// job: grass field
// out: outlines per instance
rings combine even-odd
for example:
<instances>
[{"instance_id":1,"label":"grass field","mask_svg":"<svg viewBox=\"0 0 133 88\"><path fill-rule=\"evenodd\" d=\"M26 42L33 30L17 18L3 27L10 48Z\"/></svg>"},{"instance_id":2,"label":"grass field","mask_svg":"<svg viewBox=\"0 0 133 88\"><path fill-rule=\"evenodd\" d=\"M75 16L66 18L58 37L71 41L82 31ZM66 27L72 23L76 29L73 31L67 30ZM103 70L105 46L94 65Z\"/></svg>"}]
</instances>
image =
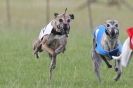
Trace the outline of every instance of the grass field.
<instances>
[{"instance_id":1,"label":"grass field","mask_svg":"<svg viewBox=\"0 0 133 88\"><path fill-rule=\"evenodd\" d=\"M68 8L68 12L75 14L75 19L72 23L66 51L65 53L58 56L56 69L54 73L52 81L49 80L49 70L48 68L50 61L46 53L41 53L40 59L35 58L32 52L32 44L33 40L37 37L40 30L46 23L45 20L46 19L45 12L45 0L11 0L11 10L12 20L10 28L7 26L6 13L5 4L5 0L1 0L0 3L0 51L1 49L0 56L0 88L132 88L133 84L133 73L132 75L133 69L132 70L133 64L132 60L127 69L123 69L123 73L121 79L117 82L114 81L113 78L115 75L114 69L108 69L104 63L102 63L101 70L102 83L98 83L98 82L93 71L92 63L91 58L91 49L92 41L91 30L89 26L87 8L77 12L76 8L84 1L78 0L51 0L51 20L53 17L53 12L63 12L66 7ZM123 42L127 36L125 31L128 26L133 26L133 13L122 5L122 9L118 9L115 7L107 7L106 5L92 4L93 11L94 27L102 23L107 19L111 18L116 19L120 22L120 40ZM132 3L132 0L127 0Z\"/></svg>"}]
</instances>

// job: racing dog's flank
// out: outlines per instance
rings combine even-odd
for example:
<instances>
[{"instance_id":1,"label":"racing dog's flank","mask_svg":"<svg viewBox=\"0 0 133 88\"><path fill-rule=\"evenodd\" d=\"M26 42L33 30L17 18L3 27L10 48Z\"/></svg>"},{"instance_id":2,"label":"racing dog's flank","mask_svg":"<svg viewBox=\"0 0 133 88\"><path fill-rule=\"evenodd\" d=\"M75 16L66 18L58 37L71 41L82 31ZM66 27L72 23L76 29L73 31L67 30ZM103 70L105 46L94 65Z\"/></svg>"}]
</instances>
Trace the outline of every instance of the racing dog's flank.
<instances>
[{"instance_id":1,"label":"racing dog's flank","mask_svg":"<svg viewBox=\"0 0 133 88\"><path fill-rule=\"evenodd\" d=\"M51 57L50 72L50 79L52 75L52 70L55 69L56 65L56 56L60 53L65 51L66 43L67 45L67 40L70 29L70 24L71 20L75 19L74 18L74 15L72 14L67 14L65 9L65 13L61 14L56 13L54 14L55 18L48 24L49 26L45 28L44 33L44 34L40 39L39 37L35 43L34 43L33 47L34 53L37 57L38 59L39 55L38 57L38 52L47 51L49 55L50 59ZM51 30L50 32L48 31ZM47 31L49 32L46 32Z\"/></svg>"},{"instance_id":2,"label":"racing dog's flank","mask_svg":"<svg viewBox=\"0 0 133 88\"><path fill-rule=\"evenodd\" d=\"M112 56L118 56L121 52L121 46L120 46L118 38L119 34L118 21L114 20L107 20L106 23L97 27L94 33L93 40L93 47L92 56L94 67L95 72L99 80L101 80L100 77L100 64L102 60L105 62L108 67L108 68L112 68L112 65L107 61L112 60ZM115 78L116 81L120 78L121 72L120 60L116 60L118 61L115 61L115 71L117 72L117 76Z\"/></svg>"}]
</instances>

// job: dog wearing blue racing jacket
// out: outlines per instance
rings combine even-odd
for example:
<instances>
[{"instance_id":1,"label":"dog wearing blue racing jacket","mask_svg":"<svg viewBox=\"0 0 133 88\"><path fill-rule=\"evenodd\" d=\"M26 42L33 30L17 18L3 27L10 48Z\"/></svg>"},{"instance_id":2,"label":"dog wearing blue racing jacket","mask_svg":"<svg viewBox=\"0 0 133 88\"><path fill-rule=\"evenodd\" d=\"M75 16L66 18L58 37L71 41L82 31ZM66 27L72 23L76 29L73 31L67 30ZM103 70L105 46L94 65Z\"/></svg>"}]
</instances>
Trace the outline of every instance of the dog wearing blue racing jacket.
<instances>
[{"instance_id":1,"label":"dog wearing blue racing jacket","mask_svg":"<svg viewBox=\"0 0 133 88\"><path fill-rule=\"evenodd\" d=\"M107 20L105 23L105 24L98 26L94 32L93 37L93 44L92 57L94 68L94 70L96 74L99 81L101 81L100 74L100 66L102 59L105 62L108 68L112 68L112 65L108 62L113 59L112 56L119 56L121 52L121 45L119 41L119 28L118 21L116 20ZM120 78L122 70L120 63L120 60L115 60L115 70L117 73L116 77L114 78L116 81Z\"/></svg>"}]
</instances>

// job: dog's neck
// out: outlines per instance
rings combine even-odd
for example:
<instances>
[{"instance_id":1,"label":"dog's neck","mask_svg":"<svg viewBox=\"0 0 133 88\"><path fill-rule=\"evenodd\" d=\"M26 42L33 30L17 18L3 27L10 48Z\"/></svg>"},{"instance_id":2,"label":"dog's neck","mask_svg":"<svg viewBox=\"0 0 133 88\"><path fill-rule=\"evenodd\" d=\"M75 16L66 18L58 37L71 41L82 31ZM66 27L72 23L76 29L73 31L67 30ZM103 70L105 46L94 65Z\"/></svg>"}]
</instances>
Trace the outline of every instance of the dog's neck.
<instances>
[{"instance_id":1,"label":"dog's neck","mask_svg":"<svg viewBox=\"0 0 133 88\"><path fill-rule=\"evenodd\" d=\"M108 51L110 51L116 48L118 44L118 37L117 37L113 39L112 40L109 36L108 37L105 33L101 43L103 48Z\"/></svg>"},{"instance_id":2,"label":"dog's neck","mask_svg":"<svg viewBox=\"0 0 133 88\"><path fill-rule=\"evenodd\" d=\"M54 19L53 21L52 19L51 24L53 27L52 31L50 32L53 33L55 35L61 35L61 33L56 31L56 29L58 29L56 24Z\"/></svg>"}]
</instances>

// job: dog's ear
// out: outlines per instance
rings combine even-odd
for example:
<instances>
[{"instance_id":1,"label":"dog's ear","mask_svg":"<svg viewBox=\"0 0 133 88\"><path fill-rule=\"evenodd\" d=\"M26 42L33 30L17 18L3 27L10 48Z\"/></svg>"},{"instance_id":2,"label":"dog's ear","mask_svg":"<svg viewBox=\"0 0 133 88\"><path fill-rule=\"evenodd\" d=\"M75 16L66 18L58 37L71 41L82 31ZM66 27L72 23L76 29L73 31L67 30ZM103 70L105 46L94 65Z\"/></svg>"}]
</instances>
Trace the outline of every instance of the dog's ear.
<instances>
[{"instance_id":1,"label":"dog's ear","mask_svg":"<svg viewBox=\"0 0 133 88\"><path fill-rule=\"evenodd\" d=\"M55 19L59 14L58 13L54 13Z\"/></svg>"},{"instance_id":2,"label":"dog's ear","mask_svg":"<svg viewBox=\"0 0 133 88\"><path fill-rule=\"evenodd\" d=\"M70 18L73 19L74 19L74 15L73 14L69 14Z\"/></svg>"}]
</instances>

